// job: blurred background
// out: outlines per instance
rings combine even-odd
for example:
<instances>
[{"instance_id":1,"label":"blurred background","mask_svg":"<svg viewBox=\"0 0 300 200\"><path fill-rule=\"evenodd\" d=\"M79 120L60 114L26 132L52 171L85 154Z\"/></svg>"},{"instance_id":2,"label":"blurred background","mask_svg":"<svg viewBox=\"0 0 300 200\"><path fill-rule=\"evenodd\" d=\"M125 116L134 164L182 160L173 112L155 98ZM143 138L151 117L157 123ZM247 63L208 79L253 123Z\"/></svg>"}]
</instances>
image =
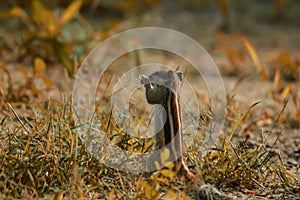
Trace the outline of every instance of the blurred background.
<instances>
[{"instance_id":1,"label":"blurred background","mask_svg":"<svg viewBox=\"0 0 300 200\"><path fill-rule=\"evenodd\" d=\"M41 0L7 1L1 0L0 10L0 59L3 73L10 76L1 76L2 80L15 76L10 82L26 77L20 90L15 90L12 84L7 83L3 88L6 97L14 101L28 101L30 95L37 96L43 91L49 91L56 86L61 90L66 92L71 90L74 76L83 60L94 47L104 40L116 33L133 28L148 26L155 26L173 29L186 34L200 43L209 53L218 66L229 89L240 79L247 77L249 84L238 92L245 100L261 97L268 91L274 92L272 98L279 102L291 95L298 94L299 75L300 17L300 3L296 0L246 0L242 1L234 0L179 0L175 1L169 0L86 0L61 1L55 0ZM115 63L123 68L149 62L148 57L142 54L134 53L119 60ZM175 66L188 65L175 57L164 53L163 57ZM260 87L262 82L272 86L272 90ZM42 79L38 87L31 82L37 82L36 79ZM156 56L162 56L159 52ZM25 91L24 87L31 91Z\"/></svg>"},{"instance_id":2,"label":"blurred background","mask_svg":"<svg viewBox=\"0 0 300 200\"><path fill-rule=\"evenodd\" d=\"M271 51L278 49L296 52L300 44L299 34L300 20L300 3L296 0L247 0L243 1L233 0L155 0L112 0L61 1L39 0L9 1L1 0L0 13L0 32L1 58L5 60L28 62L37 56L42 58L49 63L57 62L63 65L71 75L74 70L72 64L76 61L80 62L83 57L100 41L117 32L128 29L145 26L157 26L175 29L188 35L200 42L210 53L226 49L231 49L231 54L242 57L233 46L237 44L237 35L242 35L248 37L258 51L263 51L263 56L269 56Z\"/></svg>"},{"instance_id":3,"label":"blurred background","mask_svg":"<svg viewBox=\"0 0 300 200\"><path fill-rule=\"evenodd\" d=\"M248 80L253 80L247 87L240 90L239 94L245 95L245 100L262 96L267 90L260 88L261 80L275 86L270 90L283 97L279 102L295 91L299 82L300 11L300 3L296 0L246 0L242 1L234 0L141 0L86 0L63 1L53 0L39 0L9 1L1 0L0 10L0 58L3 68L7 68L6 73L13 71L13 76L21 78L25 75L34 78L40 78L45 87L41 89L29 84L33 81L27 80L28 84L25 88L35 88L37 96L42 91L51 89L53 84L65 92L71 90L73 77L83 60L94 47L102 41L116 33L133 28L148 26L157 26L177 30L188 35L200 43L209 53L218 66L229 89L241 78L248 76ZM117 62L123 68L145 63L150 60L143 54L131 54ZM22 90L18 92L5 85L6 96L18 102L26 92ZM186 65L177 58L164 53L163 56L175 66ZM32 72L27 71L33 67L37 69ZM155 56L162 56L161 52Z\"/></svg>"}]
</instances>

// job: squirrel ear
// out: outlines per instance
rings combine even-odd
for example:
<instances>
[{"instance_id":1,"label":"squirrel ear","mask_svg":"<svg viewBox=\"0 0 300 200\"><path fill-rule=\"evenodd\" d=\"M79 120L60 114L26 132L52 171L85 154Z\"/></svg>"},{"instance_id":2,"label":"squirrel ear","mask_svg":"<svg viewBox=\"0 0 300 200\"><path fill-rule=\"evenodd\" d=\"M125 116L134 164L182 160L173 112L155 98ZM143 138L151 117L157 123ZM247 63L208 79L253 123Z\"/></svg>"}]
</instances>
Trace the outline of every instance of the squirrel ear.
<instances>
[{"instance_id":1,"label":"squirrel ear","mask_svg":"<svg viewBox=\"0 0 300 200\"><path fill-rule=\"evenodd\" d=\"M167 71L167 73L168 77L172 77L173 76L173 72L174 71L171 70Z\"/></svg>"},{"instance_id":2,"label":"squirrel ear","mask_svg":"<svg viewBox=\"0 0 300 200\"><path fill-rule=\"evenodd\" d=\"M149 77L148 77L145 75L141 75L140 78L140 83L144 85L144 84L148 84L150 82Z\"/></svg>"},{"instance_id":3,"label":"squirrel ear","mask_svg":"<svg viewBox=\"0 0 300 200\"><path fill-rule=\"evenodd\" d=\"M183 73L181 71L177 71L176 73L180 81L182 81L183 77Z\"/></svg>"}]
</instances>

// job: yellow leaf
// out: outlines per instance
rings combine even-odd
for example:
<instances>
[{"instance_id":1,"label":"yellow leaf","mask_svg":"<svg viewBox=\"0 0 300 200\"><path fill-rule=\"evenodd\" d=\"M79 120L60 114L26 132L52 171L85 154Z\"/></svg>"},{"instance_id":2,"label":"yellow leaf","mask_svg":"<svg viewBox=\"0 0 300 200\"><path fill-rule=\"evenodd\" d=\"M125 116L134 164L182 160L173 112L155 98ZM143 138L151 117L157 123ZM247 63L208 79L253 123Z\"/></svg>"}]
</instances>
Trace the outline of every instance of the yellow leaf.
<instances>
[{"instance_id":1,"label":"yellow leaf","mask_svg":"<svg viewBox=\"0 0 300 200\"><path fill-rule=\"evenodd\" d=\"M286 67L290 65L291 65L292 61L291 56L289 52L281 52L278 56L277 61L281 66Z\"/></svg>"},{"instance_id":2,"label":"yellow leaf","mask_svg":"<svg viewBox=\"0 0 300 200\"><path fill-rule=\"evenodd\" d=\"M152 139L150 140L148 140L144 145L143 150L145 151L149 149L153 146L154 140ZM141 153L143 153L142 151Z\"/></svg>"},{"instance_id":3,"label":"yellow leaf","mask_svg":"<svg viewBox=\"0 0 300 200\"><path fill-rule=\"evenodd\" d=\"M24 66L19 66L18 69L18 71L22 72L25 76L26 75L28 71Z\"/></svg>"},{"instance_id":4,"label":"yellow leaf","mask_svg":"<svg viewBox=\"0 0 300 200\"><path fill-rule=\"evenodd\" d=\"M257 71L261 71L261 67L257 54L255 50L247 38L243 37L242 40L245 46L248 51L248 54L249 52L251 58L254 63L255 67L259 70Z\"/></svg>"},{"instance_id":5,"label":"yellow leaf","mask_svg":"<svg viewBox=\"0 0 300 200\"><path fill-rule=\"evenodd\" d=\"M170 150L167 148L165 148L161 153L160 157L161 159L161 163L166 163L167 161L170 157Z\"/></svg>"},{"instance_id":6,"label":"yellow leaf","mask_svg":"<svg viewBox=\"0 0 300 200\"><path fill-rule=\"evenodd\" d=\"M74 17L79 11L82 5L82 0L77 0L73 2L64 10L61 20L62 23L65 23L69 21L74 18Z\"/></svg>"},{"instance_id":7,"label":"yellow leaf","mask_svg":"<svg viewBox=\"0 0 300 200\"><path fill-rule=\"evenodd\" d=\"M15 7L13 8L8 11L1 11L0 14L0 19L5 19L11 17L24 17L24 15L26 15L24 11L24 10L19 7Z\"/></svg>"},{"instance_id":8,"label":"yellow leaf","mask_svg":"<svg viewBox=\"0 0 300 200\"><path fill-rule=\"evenodd\" d=\"M35 95L40 93L41 92L39 88L38 89L35 85L31 85L30 87L32 94L34 94Z\"/></svg>"},{"instance_id":9,"label":"yellow leaf","mask_svg":"<svg viewBox=\"0 0 300 200\"><path fill-rule=\"evenodd\" d=\"M260 79L263 81L266 81L267 79L267 69L264 67L263 67L260 72L259 75L260 75Z\"/></svg>"},{"instance_id":10,"label":"yellow leaf","mask_svg":"<svg viewBox=\"0 0 300 200\"><path fill-rule=\"evenodd\" d=\"M42 24L47 30L51 37L54 37L58 32L59 29L60 31L60 25L55 17L49 8L48 8L38 0L33 0L32 3L32 16L34 20L38 23Z\"/></svg>"},{"instance_id":11,"label":"yellow leaf","mask_svg":"<svg viewBox=\"0 0 300 200\"><path fill-rule=\"evenodd\" d=\"M156 162L154 163L157 170L159 170L161 168L159 162L158 161L154 161Z\"/></svg>"},{"instance_id":12,"label":"yellow leaf","mask_svg":"<svg viewBox=\"0 0 300 200\"><path fill-rule=\"evenodd\" d=\"M276 67L274 78L274 90L277 91L279 90L280 76L280 70L277 68Z\"/></svg>"},{"instance_id":13,"label":"yellow leaf","mask_svg":"<svg viewBox=\"0 0 300 200\"><path fill-rule=\"evenodd\" d=\"M45 70L46 66L45 62L40 58L36 58L34 61L34 65L35 73L40 76L44 75Z\"/></svg>"},{"instance_id":14,"label":"yellow leaf","mask_svg":"<svg viewBox=\"0 0 300 200\"><path fill-rule=\"evenodd\" d=\"M292 84L288 84L284 89L281 94L281 96L282 98L286 98L291 92Z\"/></svg>"},{"instance_id":15,"label":"yellow leaf","mask_svg":"<svg viewBox=\"0 0 300 200\"><path fill-rule=\"evenodd\" d=\"M164 176L168 178L173 178L175 175L176 174L172 171L168 169L163 169L159 171L161 172L160 173Z\"/></svg>"},{"instance_id":16,"label":"yellow leaf","mask_svg":"<svg viewBox=\"0 0 300 200\"><path fill-rule=\"evenodd\" d=\"M170 198L175 198L176 195L175 194L172 190L168 190L167 192L167 196Z\"/></svg>"},{"instance_id":17,"label":"yellow leaf","mask_svg":"<svg viewBox=\"0 0 300 200\"><path fill-rule=\"evenodd\" d=\"M188 196L186 196L182 199L185 200L190 200L192 199Z\"/></svg>"},{"instance_id":18,"label":"yellow leaf","mask_svg":"<svg viewBox=\"0 0 300 200\"><path fill-rule=\"evenodd\" d=\"M225 173L227 169L227 167L228 161L224 161L226 162L222 163L221 170L222 168L222 174L226 174Z\"/></svg>"},{"instance_id":19,"label":"yellow leaf","mask_svg":"<svg viewBox=\"0 0 300 200\"><path fill-rule=\"evenodd\" d=\"M156 178L155 180L158 182L160 182L166 185L170 185L169 181L165 178L164 177L162 178Z\"/></svg>"},{"instance_id":20,"label":"yellow leaf","mask_svg":"<svg viewBox=\"0 0 300 200\"><path fill-rule=\"evenodd\" d=\"M172 162L166 161L168 162L163 163L165 167L166 166L169 170L170 169L174 168L174 163Z\"/></svg>"},{"instance_id":21,"label":"yellow leaf","mask_svg":"<svg viewBox=\"0 0 300 200\"><path fill-rule=\"evenodd\" d=\"M43 76L41 77L40 77L43 81L45 84L47 88L50 88L54 86L52 85L54 85L52 80L44 76Z\"/></svg>"},{"instance_id":22,"label":"yellow leaf","mask_svg":"<svg viewBox=\"0 0 300 200\"><path fill-rule=\"evenodd\" d=\"M238 60L239 61L243 62L245 59L243 54L239 51L232 49L226 49L225 52L229 60L233 65L237 65Z\"/></svg>"},{"instance_id":23,"label":"yellow leaf","mask_svg":"<svg viewBox=\"0 0 300 200\"><path fill-rule=\"evenodd\" d=\"M152 188L147 182L143 181L142 180L141 184L144 191L145 196L147 199L151 199L152 195L151 192Z\"/></svg>"}]
</instances>

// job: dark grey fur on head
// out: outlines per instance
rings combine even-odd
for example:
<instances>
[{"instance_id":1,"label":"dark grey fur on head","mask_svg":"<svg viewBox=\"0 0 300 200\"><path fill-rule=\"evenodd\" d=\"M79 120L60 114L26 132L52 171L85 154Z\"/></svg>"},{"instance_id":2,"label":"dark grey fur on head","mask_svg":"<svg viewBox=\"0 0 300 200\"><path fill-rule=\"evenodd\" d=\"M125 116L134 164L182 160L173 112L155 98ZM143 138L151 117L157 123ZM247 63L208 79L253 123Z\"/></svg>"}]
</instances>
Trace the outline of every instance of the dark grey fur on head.
<instances>
[{"instance_id":1,"label":"dark grey fur on head","mask_svg":"<svg viewBox=\"0 0 300 200\"><path fill-rule=\"evenodd\" d=\"M169 71L159 71L152 73L149 77L144 75L142 75L140 79L140 83L144 85L146 89L146 94L147 100L149 104L159 104L163 105L166 101L171 91L175 94L176 94L179 87L180 83L182 80L182 72L175 72L171 70L167 70Z\"/></svg>"}]
</instances>

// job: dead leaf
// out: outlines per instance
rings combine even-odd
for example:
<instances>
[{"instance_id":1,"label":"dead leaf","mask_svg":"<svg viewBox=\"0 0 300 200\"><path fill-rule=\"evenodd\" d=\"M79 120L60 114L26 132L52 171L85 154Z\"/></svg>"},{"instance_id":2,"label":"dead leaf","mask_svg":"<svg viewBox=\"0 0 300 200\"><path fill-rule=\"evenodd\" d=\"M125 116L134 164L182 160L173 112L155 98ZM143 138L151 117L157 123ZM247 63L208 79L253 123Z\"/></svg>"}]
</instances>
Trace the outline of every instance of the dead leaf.
<instances>
[{"instance_id":1,"label":"dead leaf","mask_svg":"<svg viewBox=\"0 0 300 200\"><path fill-rule=\"evenodd\" d=\"M35 58L34 63L34 69L35 73L39 76L43 76L46 68L46 65L44 61L40 58Z\"/></svg>"},{"instance_id":2,"label":"dead leaf","mask_svg":"<svg viewBox=\"0 0 300 200\"><path fill-rule=\"evenodd\" d=\"M265 67L263 67L260 72L259 74L260 78L262 81L266 81L268 78L266 77L268 77L267 73L268 75L267 70L267 68Z\"/></svg>"},{"instance_id":3,"label":"dead leaf","mask_svg":"<svg viewBox=\"0 0 300 200\"><path fill-rule=\"evenodd\" d=\"M267 119L263 119L256 122L256 126L261 127L272 124L273 122L271 118L265 118Z\"/></svg>"},{"instance_id":4,"label":"dead leaf","mask_svg":"<svg viewBox=\"0 0 300 200\"><path fill-rule=\"evenodd\" d=\"M60 20L63 24L69 21L74 18L74 17L79 11L82 5L82 0L75 0L77 1L73 1L64 11L62 15L62 16L61 20Z\"/></svg>"},{"instance_id":5,"label":"dead leaf","mask_svg":"<svg viewBox=\"0 0 300 200\"><path fill-rule=\"evenodd\" d=\"M168 178L172 178L176 175L175 174L172 170L167 169L164 169L160 170L160 173L164 176Z\"/></svg>"},{"instance_id":6,"label":"dead leaf","mask_svg":"<svg viewBox=\"0 0 300 200\"><path fill-rule=\"evenodd\" d=\"M281 52L278 56L276 60L282 67L286 67L290 66L292 62L291 60L291 56L289 52Z\"/></svg>"},{"instance_id":7,"label":"dead leaf","mask_svg":"<svg viewBox=\"0 0 300 200\"><path fill-rule=\"evenodd\" d=\"M274 78L274 84L273 82L274 86L274 91L279 91L280 87L280 70L277 68L276 67Z\"/></svg>"},{"instance_id":8,"label":"dead leaf","mask_svg":"<svg viewBox=\"0 0 300 200\"><path fill-rule=\"evenodd\" d=\"M259 70L257 71L261 71L261 66L256 52L254 48L247 38L243 37L242 39L243 43L248 51L248 54L249 52L251 58L254 63L255 67Z\"/></svg>"},{"instance_id":9,"label":"dead leaf","mask_svg":"<svg viewBox=\"0 0 300 200\"><path fill-rule=\"evenodd\" d=\"M162 162L163 164L167 162L167 161L170 157L170 150L167 148L165 148L163 152L161 152L160 156L161 160L161 164Z\"/></svg>"},{"instance_id":10,"label":"dead leaf","mask_svg":"<svg viewBox=\"0 0 300 200\"><path fill-rule=\"evenodd\" d=\"M281 98L283 98L283 99L287 97L291 92L291 91L293 84L291 83L287 85L283 90L281 94Z\"/></svg>"},{"instance_id":11,"label":"dead leaf","mask_svg":"<svg viewBox=\"0 0 300 200\"><path fill-rule=\"evenodd\" d=\"M50 35L50 36L54 37L58 32L59 28L60 30L60 25L55 17L49 8L48 8L38 0L33 0L32 3L32 16L35 22L42 24L47 30Z\"/></svg>"}]
</instances>

